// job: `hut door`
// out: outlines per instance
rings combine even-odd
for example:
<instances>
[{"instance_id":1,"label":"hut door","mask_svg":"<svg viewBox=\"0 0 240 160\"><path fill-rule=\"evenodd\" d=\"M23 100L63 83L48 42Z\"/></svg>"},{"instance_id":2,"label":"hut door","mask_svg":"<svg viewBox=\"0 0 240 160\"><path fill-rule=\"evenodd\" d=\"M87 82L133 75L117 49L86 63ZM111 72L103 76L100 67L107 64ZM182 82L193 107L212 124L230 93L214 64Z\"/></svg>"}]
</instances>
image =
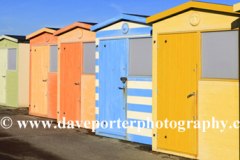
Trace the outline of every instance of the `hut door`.
<instances>
[{"instance_id":1,"label":"hut door","mask_svg":"<svg viewBox=\"0 0 240 160\"><path fill-rule=\"evenodd\" d=\"M65 117L66 121L73 120L71 121L76 121L76 120L80 121L81 119L80 114L81 116L81 108L80 110L81 104L81 84L82 62L82 43L68 43L64 44L61 44L60 65L60 119L62 120L63 117Z\"/></svg>"},{"instance_id":2,"label":"hut door","mask_svg":"<svg viewBox=\"0 0 240 160\"><path fill-rule=\"evenodd\" d=\"M197 60L197 51L198 47L197 38L197 33L187 33L183 34L178 34L158 35L158 39L157 80L158 91L157 98L157 119L163 122L168 119L168 128L163 127L156 132L158 132L157 139L157 144L158 148L163 149L195 155L197 154L197 129L192 128L195 124L191 123L191 129L187 129L187 121L195 121L197 117L196 110L196 86L197 78L196 80L197 72L196 68ZM175 129L170 128L170 122L173 120L177 122L181 120L185 121L185 128L186 128L184 132L180 132L177 125ZM174 124L172 121L172 127L174 128Z\"/></svg>"},{"instance_id":3,"label":"hut door","mask_svg":"<svg viewBox=\"0 0 240 160\"><path fill-rule=\"evenodd\" d=\"M104 124L99 129L100 132L120 136L126 136L126 131L121 124L120 129L117 125L117 123L113 123L111 129L110 121L116 121L119 119L122 123L126 118L126 92L127 82L125 82L127 75L127 51L126 47L127 45L125 39L121 39L117 40L112 40L100 41L99 74L99 122Z\"/></svg>"},{"instance_id":4,"label":"hut door","mask_svg":"<svg viewBox=\"0 0 240 160\"><path fill-rule=\"evenodd\" d=\"M7 62L7 49L0 49L0 104L6 104L6 78Z\"/></svg>"},{"instance_id":5,"label":"hut door","mask_svg":"<svg viewBox=\"0 0 240 160\"><path fill-rule=\"evenodd\" d=\"M47 94L48 94L47 90L48 86L47 84L48 79L49 61L49 54L50 50L49 46L34 46L36 47L32 47L32 52L31 50L32 56L31 61L31 112L34 114L45 115L46 117L47 113L47 104L48 98Z\"/></svg>"}]
</instances>

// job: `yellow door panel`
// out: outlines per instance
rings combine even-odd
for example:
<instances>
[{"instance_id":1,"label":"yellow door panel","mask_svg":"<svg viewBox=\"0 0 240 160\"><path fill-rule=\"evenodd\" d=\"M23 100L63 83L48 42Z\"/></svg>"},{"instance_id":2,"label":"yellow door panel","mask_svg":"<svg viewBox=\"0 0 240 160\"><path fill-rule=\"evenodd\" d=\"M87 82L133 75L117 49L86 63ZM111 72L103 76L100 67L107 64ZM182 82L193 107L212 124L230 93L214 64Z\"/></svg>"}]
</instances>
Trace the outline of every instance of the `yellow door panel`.
<instances>
[{"instance_id":1,"label":"yellow door panel","mask_svg":"<svg viewBox=\"0 0 240 160\"><path fill-rule=\"evenodd\" d=\"M47 82L48 76L49 60L49 56L50 50L49 46L34 46L36 47L32 47L32 61L31 82L31 111L33 114L46 115L47 115Z\"/></svg>"},{"instance_id":2,"label":"yellow door panel","mask_svg":"<svg viewBox=\"0 0 240 160\"><path fill-rule=\"evenodd\" d=\"M193 128L193 122L191 125L191 129L186 129L185 132L178 132L178 127L175 129L170 128L169 123L173 120L177 122L181 120L188 121L192 121L196 120L196 94L188 98L186 97L190 94L196 92L197 73L196 69L197 59L197 33L186 33L182 34L174 34L158 35L158 42L157 83L158 88L157 103L157 119L163 122L168 119L168 128L164 127L158 130L158 136L157 145L159 149L162 149L179 152L195 155L197 154L197 130ZM186 121L185 123L185 129L187 126Z\"/></svg>"}]
</instances>

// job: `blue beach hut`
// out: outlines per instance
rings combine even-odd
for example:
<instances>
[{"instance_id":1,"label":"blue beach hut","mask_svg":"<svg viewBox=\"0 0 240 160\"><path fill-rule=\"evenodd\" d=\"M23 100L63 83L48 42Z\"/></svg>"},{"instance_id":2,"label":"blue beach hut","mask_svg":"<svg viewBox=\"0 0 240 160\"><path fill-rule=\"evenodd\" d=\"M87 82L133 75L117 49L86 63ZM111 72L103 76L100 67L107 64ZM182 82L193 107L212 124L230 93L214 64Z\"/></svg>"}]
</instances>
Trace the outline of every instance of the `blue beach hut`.
<instances>
[{"instance_id":1,"label":"blue beach hut","mask_svg":"<svg viewBox=\"0 0 240 160\"><path fill-rule=\"evenodd\" d=\"M95 65L96 79L95 84L96 86L95 103L96 121L98 121L100 126L96 130L97 135L109 137L152 145L152 129L147 124L147 120L152 121L152 39L152 26L146 23L147 16L128 14L120 14L120 15L100 23L91 27L91 31L96 31L96 67ZM120 121L119 125L117 121Z\"/></svg>"}]
</instances>

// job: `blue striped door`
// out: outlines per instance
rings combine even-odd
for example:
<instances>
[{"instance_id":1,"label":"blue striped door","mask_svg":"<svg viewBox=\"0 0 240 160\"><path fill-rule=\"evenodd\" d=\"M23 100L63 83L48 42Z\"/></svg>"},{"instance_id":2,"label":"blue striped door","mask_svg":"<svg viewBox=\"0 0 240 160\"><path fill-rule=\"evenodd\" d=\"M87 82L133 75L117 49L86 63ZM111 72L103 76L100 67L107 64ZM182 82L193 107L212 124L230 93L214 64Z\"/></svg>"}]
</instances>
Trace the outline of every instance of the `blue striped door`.
<instances>
[{"instance_id":1,"label":"blue striped door","mask_svg":"<svg viewBox=\"0 0 240 160\"><path fill-rule=\"evenodd\" d=\"M108 40L100 41L99 65L99 120L100 124L103 123L103 127L99 126L99 132L102 133L119 136L126 137L126 130L122 126L122 122L126 120L126 94L123 89L119 89L119 87L126 88L126 83L128 82L123 83L120 79L122 77L127 77L127 46L126 39L120 39L116 40ZM110 127L110 121L117 121L119 118L121 122L120 125L121 128L118 127L117 123L112 123L112 130ZM104 126L103 121L107 121Z\"/></svg>"}]
</instances>

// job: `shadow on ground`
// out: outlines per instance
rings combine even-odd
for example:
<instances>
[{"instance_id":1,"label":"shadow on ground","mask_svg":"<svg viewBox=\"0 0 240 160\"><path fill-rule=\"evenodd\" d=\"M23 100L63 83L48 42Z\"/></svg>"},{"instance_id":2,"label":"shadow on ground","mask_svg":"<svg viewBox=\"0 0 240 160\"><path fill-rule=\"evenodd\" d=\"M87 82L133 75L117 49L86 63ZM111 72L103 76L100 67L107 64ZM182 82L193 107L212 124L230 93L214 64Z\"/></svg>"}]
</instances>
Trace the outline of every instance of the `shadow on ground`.
<instances>
[{"instance_id":1,"label":"shadow on ground","mask_svg":"<svg viewBox=\"0 0 240 160\"><path fill-rule=\"evenodd\" d=\"M10 130L5 130L0 127L0 160L29 160L27 159L36 160L41 159L52 160L56 160L69 159L73 160L84 159L103 159L107 160L118 159L131 159L135 160L146 159L169 160L190 160L185 158L152 151L152 146L143 144L109 138L96 135L91 129L76 128L73 130L57 130L51 129L47 130L43 129L43 127L38 130L31 130L31 128L20 130L15 124ZM50 120L46 118L32 116L28 114L28 108L15 108L0 106L0 117L8 116L12 118L16 121L20 119L43 120ZM57 125L56 120L52 121L55 126Z\"/></svg>"},{"instance_id":2,"label":"shadow on ground","mask_svg":"<svg viewBox=\"0 0 240 160\"><path fill-rule=\"evenodd\" d=\"M61 158L48 152L47 152L35 147L28 143L15 138L11 138L11 135L3 132L0 132L0 159L3 160L11 160L11 159L15 160L29 158L42 159L57 160L61 160Z\"/></svg>"}]
</instances>

